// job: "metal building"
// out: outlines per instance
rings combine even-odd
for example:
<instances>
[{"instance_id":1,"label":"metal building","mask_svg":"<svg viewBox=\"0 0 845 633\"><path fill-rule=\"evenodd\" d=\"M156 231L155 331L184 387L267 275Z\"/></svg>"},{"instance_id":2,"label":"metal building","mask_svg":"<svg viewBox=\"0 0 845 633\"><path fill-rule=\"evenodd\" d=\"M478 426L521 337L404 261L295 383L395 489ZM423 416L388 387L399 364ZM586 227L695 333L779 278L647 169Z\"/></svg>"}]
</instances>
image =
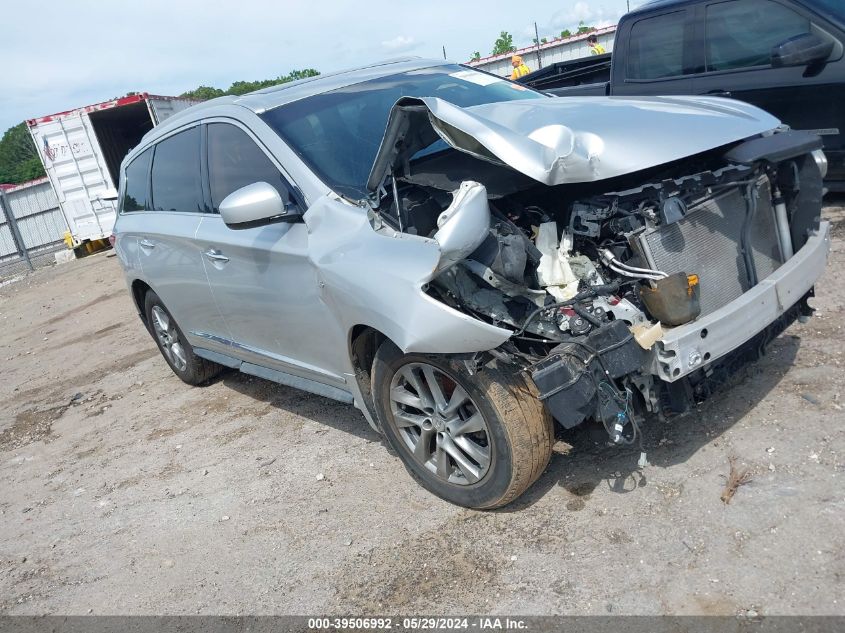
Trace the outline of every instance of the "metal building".
<instances>
[{"instance_id":1,"label":"metal building","mask_svg":"<svg viewBox=\"0 0 845 633\"><path fill-rule=\"evenodd\" d=\"M54 262L53 252L66 248L63 237L69 228L61 209L55 192L48 178L43 178L12 186L4 185L0 190L0 278L7 277L27 270L38 265Z\"/></svg>"},{"instance_id":2,"label":"metal building","mask_svg":"<svg viewBox=\"0 0 845 633\"><path fill-rule=\"evenodd\" d=\"M591 51L587 44L587 36L596 35L599 43L608 53L612 51L616 29L615 25L598 29L590 33L571 36L567 38L556 38L538 47L534 45L520 49L514 52L501 55L484 57L480 59L467 62L467 64L485 71L504 77L510 77L512 71L511 56L515 54L522 56L523 60L533 72L540 68L540 60L543 67L554 63L578 59L591 56Z\"/></svg>"}]
</instances>

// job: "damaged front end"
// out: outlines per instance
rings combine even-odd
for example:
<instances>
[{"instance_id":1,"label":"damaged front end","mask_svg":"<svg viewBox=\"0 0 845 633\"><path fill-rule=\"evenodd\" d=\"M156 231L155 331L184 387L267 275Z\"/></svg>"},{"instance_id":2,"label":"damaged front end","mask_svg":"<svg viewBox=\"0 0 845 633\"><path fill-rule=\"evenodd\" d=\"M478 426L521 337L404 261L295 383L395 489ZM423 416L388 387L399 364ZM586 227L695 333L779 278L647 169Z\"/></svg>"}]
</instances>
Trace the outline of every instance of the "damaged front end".
<instances>
[{"instance_id":1,"label":"damaged front end","mask_svg":"<svg viewBox=\"0 0 845 633\"><path fill-rule=\"evenodd\" d=\"M614 128L606 135L573 131L557 123L570 107L498 103L464 110L435 100L405 99L396 105L370 179L374 227L431 238L441 250L440 260L424 286L425 292L445 305L513 333L507 342L466 361L479 368L491 360L527 372L551 415L566 429L592 418L602 423L614 443L634 442L641 414L678 412L707 393L724 363L790 320L811 311L805 302L826 258L826 228L819 226L822 190L817 136L776 128L776 120L750 106L715 100L632 101L629 113L656 121L689 125L698 113L704 130L688 141L630 149L643 133ZM766 306L766 322L751 317L758 299ZM521 108L532 108L532 124L519 118ZM720 341L710 338L714 331L725 332ZM621 105L616 103L609 114L619 116Z\"/></svg>"}]
</instances>

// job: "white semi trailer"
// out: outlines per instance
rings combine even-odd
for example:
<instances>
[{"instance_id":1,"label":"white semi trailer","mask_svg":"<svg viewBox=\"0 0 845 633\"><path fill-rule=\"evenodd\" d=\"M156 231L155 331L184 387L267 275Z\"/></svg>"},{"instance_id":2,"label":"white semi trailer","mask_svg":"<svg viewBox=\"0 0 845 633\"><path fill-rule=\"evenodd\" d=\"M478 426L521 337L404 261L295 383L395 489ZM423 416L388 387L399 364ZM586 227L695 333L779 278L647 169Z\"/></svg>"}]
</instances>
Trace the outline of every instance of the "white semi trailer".
<instances>
[{"instance_id":1,"label":"white semi trailer","mask_svg":"<svg viewBox=\"0 0 845 633\"><path fill-rule=\"evenodd\" d=\"M194 100L142 93L29 120L27 125L64 214L75 246L87 241L109 238L116 216L116 202L112 199L118 186L120 163L129 150L137 144L145 133L170 116L194 104Z\"/></svg>"}]
</instances>

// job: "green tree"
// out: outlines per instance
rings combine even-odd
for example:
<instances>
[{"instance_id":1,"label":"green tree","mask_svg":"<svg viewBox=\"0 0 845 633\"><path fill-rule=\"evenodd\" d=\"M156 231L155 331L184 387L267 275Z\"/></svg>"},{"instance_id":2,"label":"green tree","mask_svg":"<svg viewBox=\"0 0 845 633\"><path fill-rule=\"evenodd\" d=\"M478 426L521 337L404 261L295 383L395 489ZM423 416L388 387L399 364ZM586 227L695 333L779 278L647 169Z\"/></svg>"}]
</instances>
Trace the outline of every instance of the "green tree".
<instances>
[{"instance_id":1,"label":"green tree","mask_svg":"<svg viewBox=\"0 0 845 633\"><path fill-rule=\"evenodd\" d=\"M292 81L301 79L320 75L319 71L312 68L307 68L309 69L295 70L291 71L287 77Z\"/></svg>"},{"instance_id":2,"label":"green tree","mask_svg":"<svg viewBox=\"0 0 845 633\"><path fill-rule=\"evenodd\" d=\"M218 88L206 86L199 86L198 88L181 94L180 96L189 99L206 100L218 97L224 95L224 91Z\"/></svg>"},{"instance_id":3,"label":"green tree","mask_svg":"<svg viewBox=\"0 0 845 633\"><path fill-rule=\"evenodd\" d=\"M19 183L44 176L45 172L34 143L24 122L6 130L0 142L0 183Z\"/></svg>"},{"instance_id":4,"label":"green tree","mask_svg":"<svg viewBox=\"0 0 845 633\"><path fill-rule=\"evenodd\" d=\"M516 49L513 43L513 36L506 31L502 31L494 44L494 47L491 54L493 55L497 55L515 51Z\"/></svg>"},{"instance_id":5,"label":"green tree","mask_svg":"<svg viewBox=\"0 0 845 633\"><path fill-rule=\"evenodd\" d=\"M561 32L560 37L563 38L568 38L572 36L572 34L570 30L566 29L562 31Z\"/></svg>"},{"instance_id":6,"label":"green tree","mask_svg":"<svg viewBox=\"0 0 845 633\"><path fill-rule=\"evenodd\" d=\"M583 21L579 21L579 26L576 33L578 35L591 32L596 30L596 28L592 26L586 26Z\"/></svg>"},{"instance_id":7,"label":"green tree","mask_svg":"<svg viewBox=\"0 0 845 633\"><path fill-rule=\"evenodd\" d=\"M475 51L472 55L471 60L472 61L480 60L481 56L479 51Z\"/></svg>"},{"instance_id":8,"label":"green tree","mask_svg":"<svg viewBox=\"0 0 845 633\"><path fill-rule=\"evenodd\" d=\"M255 81L239 81L233 82L225 94L230 95L241 95L275 85L283 82L277 82L273 80L259 80Z\"/></svg>"},{"instance_id":9,"label":"green tree","mask_svg":"<svg viewBox=\"0 0 845 633\"><path fill-rule=\"evenodd\" d=\"M193 90L185 92L180 96L188 98L200 100L206 100L225 95L242 95L257 90L305 78L320 75L319 71L311 68L294 70L285 75L272 79L250 81L236 81L232 83L228 89L224 90L218 88L206 86L201 86Z\"/></svg>"}]
</instances>

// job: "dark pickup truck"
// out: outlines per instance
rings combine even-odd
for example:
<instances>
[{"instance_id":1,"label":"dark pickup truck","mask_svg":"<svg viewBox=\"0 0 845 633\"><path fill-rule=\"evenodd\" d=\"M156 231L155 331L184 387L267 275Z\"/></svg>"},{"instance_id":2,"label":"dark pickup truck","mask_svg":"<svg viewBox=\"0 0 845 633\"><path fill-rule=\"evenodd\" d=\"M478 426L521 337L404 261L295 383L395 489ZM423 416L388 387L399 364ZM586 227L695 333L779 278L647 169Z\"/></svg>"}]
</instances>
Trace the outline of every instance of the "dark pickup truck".
<instances>
[{"instance_id":1,"label":"dark pickup truck","mask_svg":"<svg viewBox=\"0 0 845 633\"><path fill-rule=\"evenodd\" d=\"M614 96L709 95L743 100L770 112L794 129L812 131L822 136L829 165L826 184L830 190L845 191L845 5L845 0L654 0L623 16L617 28L613 53L552 65L522 78L522 83L561 96L610 95Z\"/></svg>"}]
</instances>

